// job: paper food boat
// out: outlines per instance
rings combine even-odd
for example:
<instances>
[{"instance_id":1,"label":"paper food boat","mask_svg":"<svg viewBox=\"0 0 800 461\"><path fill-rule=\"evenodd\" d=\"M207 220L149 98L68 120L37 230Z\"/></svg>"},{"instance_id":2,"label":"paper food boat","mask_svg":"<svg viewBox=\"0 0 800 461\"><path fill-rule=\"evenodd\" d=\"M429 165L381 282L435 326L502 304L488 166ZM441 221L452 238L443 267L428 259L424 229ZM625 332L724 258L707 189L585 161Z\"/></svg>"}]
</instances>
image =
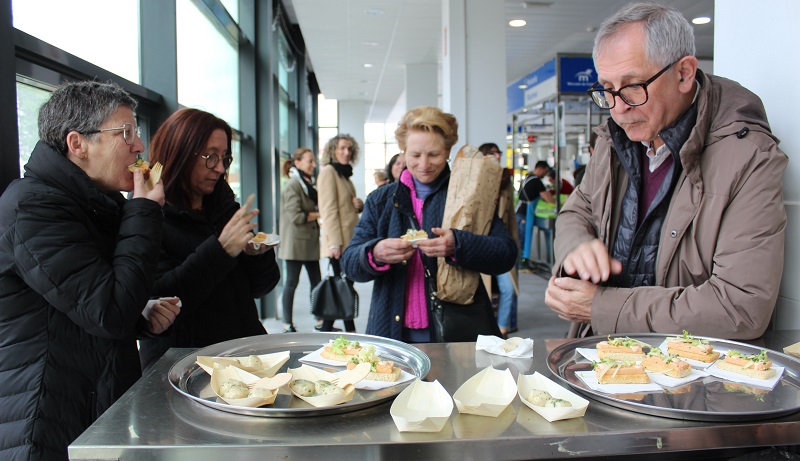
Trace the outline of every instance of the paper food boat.
<instances>
[{"instance_id":1,"label":"paper food boat","mask_svg":"<svg viewBox=\"0 0 800 461\"><path fill-rule=\"evenodd\" d=\"M783 351L787 354L797 358L800 358L800 342L793 344L784 348Z\"/></svg>"},{"instance_id":2,"label":"paper food boat","mask_svg":"<svg viewBox=\"0 0 800 461\"><path fill-rule=\"evenodd\" d=\"M286 351L276 353L248 356L213 357L209 356L197 356L196 363L210 375L215 368L221 369L230 366L234 366L255 375L260 378L276 376L277 371L290 359L290 351ZM257 357L261 364L259 367L255 361L250 357Z\"/></svg>"},{"instance_id":3,"label":"paper food boat","mask_svg":"<svg viewBox=\"0 0 800 461\"><path fill-rule=\"evenodd\" d=\"M275 401L279 389L290 381L291 377L290 373L283 373L273 377L267 378L262 378L233 366L223 368L218 368L213 370L211 374L210 385L215 395L225 402L231 405L246 407L258 407L271 404ZM234 398L223 398L220 388L225 381L232 379L241 381L251 389L262 388L268 391L264 395L256 397Z\"/></svg>"},{"instance_id":4,"label":"paper food boat","mask_svg":"<svg viewBox=\"0 0 800 461\"><path fill-rule=\"evenodd\" d=\"M453 397L459 412L475 415L497 417L509 405L516 395L517 389L510 370L506 369L501 371L489 366L465 382L456 392Z\"/></svg>"},{"instance_id":5,"label":"paper food boat","mask_svg":"<svg viewBox=\"0 0 800 461\"><path fill-rule=\"evenodd\" d=\"M301 399L315 407L321 407L334 406L352 400L355 389L355 384L364 379L371 369L371 365L365 362L360 364L353 369L342 372L338 374L334 374L305 364L298 368L288 370L292 377L289 383L289 388L294 396ZM292 382L302 379L314 382L322 380L332 382L338 380L337 385L344 391L341 393L307 396L302 396L296 392L292 387Z\"/></svg>"},{"instance_id":6,"label":"paper food boat","mask_svg":"<svg viewBox=\"0 0 800 461\"><path fill-rule=\"evenodd\" d=\"M557 384L536 371L533 375L519 375L517 385L520 398L524 404L550 422L566 419L580 417L584 416L589 402L585 399ZM538 390L547 391L552 397L568 401L572 404L572 407L558 407L554 408L535 405L528 400L529 393L534 389Z\"/></svg>"},{"instance_id":7,"label":"paper food boat","mask_svg":"<svg viewBox=\"0 0 800 461\"><path fill-rule=\"evenodd\" d=\"M438 381L426 382L417 379L401 392L395 399L390 409L390 413L397 427L400 432L440 432L448 420L453 409L453 399Z\"/></svg>"}]
</instances>

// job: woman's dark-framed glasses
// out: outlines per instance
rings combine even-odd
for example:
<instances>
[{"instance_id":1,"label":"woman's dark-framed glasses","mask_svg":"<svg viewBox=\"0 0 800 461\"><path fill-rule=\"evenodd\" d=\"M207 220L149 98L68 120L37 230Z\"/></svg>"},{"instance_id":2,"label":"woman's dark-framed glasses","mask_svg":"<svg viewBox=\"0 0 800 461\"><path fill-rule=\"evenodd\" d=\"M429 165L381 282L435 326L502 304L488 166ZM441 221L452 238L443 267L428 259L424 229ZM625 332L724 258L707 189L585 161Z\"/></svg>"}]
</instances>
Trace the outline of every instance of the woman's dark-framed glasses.
<instances>
[{"instance_id":1,"label":"woman's dark-framed glasses","mask_svg":"<svg viewBox=\"0 0 800 461\"><path fill-rule=\"evenodd\" d=\"M647 80L643 82L633 83L622 86L619 90L606 89L601 87L599 82L594 83L586 92L591 96L594 103L602 109L610 109L614 107L616 103L615 97L620 97L627 105L632 107L644 105L650 97L646 88L678 61L671 63Z\"/></svg>"},{"instance_id":2,"label":"woman's dark-framed glasses","mask_svg":"<svg viewBox=\"0 0 800 461\"><path fill-rule=\"evenodd\" d=\"M135 125L130 123L126 123L119 127L100 129L91 130L81 133L85 135L89 135L104 132L113 131L117 131L122 130L125 143L128 145L132 145L137 137L141 137L140 131L139 127Z\"/></svg>"},{"instance_id":3,"label":"woman's dark-framed glasses","mask_svg":"<svg viewBox=\"0 0 800 461\"><path fill-rule=\"evenodd\" d=\"M203 155L199 155L205 162L205 166L209 169L214 169L221 159L224 170L227 170L230 166L233 160L232 154L228 154L222 157L217 154L211 154Z\"/></svg>"}]
</instances>

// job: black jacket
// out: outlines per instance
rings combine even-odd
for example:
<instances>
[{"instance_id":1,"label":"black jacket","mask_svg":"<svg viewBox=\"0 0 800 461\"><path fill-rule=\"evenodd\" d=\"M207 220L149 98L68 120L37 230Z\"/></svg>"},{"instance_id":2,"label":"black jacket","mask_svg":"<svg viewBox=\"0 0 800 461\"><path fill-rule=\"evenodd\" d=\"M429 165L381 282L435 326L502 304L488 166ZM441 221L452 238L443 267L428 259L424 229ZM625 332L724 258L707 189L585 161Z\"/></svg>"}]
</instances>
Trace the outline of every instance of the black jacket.
<instances>
[{"instance_id":1,"label":"black jacket","mask_svg":"<svg viewBox=\"0 0 800 461\"><path fill-rule=\"evenodd\" d=\"M158 338L141 340L140 354L143 367L148 368L171 347L202 347L223 341L267 333L260 321L254 298L263 296L276 286L281 276L273 249L259 256L249 256L243 253L234 259L227 254L218 240L221 231L240 206L234 199L233 193L225 180L221 178L214 192L205 199L203 212L193 212L168 204L164 208L164 236L154 296L179 296L182 302L181 312L170 329Z\"/></svg>"},{"instance_id":2,"label":"black jacket","mask_svg":"<svg viewBox=\"0 0 800 461\"><path fill-rule=\"evenodd\" d=\"M39 142L31 155L24 178L13 182L0 199L0 460L67 459L67 446L140 377L134 331L145 326L142 312L152 288L161 239L162 215L158 203L145 199L126 200L118 193L106 194L100 190L81 169L43 142Z\"/></svg>"},{"instance_id":3,"label":"black jacket","mask_svg":"<svg viewBox=\"0 0 800 461\"><path fill-rule=\"evenodd\" d=\"M401 180L375 190L369 195L353 237L342 256L342 267L348 278L358 282L374 281L371 304L366 333L401 340L404 315L407 266L403 264L395 264L386 272L376 271L369 263L368 254L379 241L386 238L400 238L411 226L411 220L416 221L411 202L410 190ZM516 260L517 246L496 213L488 236L477 235L469 232L453 229L455 240L455 259L459 267L494 275L509 272ZM429 235L433 235L431 228L441 226L446 202L449 177L425 199L423 207L423 223L418 223L417 228L425 230ZM479 284L475 301L487 301L488 296L483 284ZM436 264L431 264L432 275L436 277ZM449 169L442 174L450 175Z\"/></svg>"}]
</instances>

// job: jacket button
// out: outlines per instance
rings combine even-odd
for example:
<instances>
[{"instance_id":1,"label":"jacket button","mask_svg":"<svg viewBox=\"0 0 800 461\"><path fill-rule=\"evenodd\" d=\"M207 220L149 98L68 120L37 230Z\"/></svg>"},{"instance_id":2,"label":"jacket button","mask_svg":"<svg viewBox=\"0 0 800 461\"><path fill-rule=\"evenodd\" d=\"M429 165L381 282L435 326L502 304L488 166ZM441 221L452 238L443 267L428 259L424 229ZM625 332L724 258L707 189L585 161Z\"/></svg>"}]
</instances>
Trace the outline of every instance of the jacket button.
<instances>
[{"instance_id":1,"label":"jacket button","mask_svg":"<svg viewBox=\"0 0 800 461\"><path fill-rule=\"evenodd\" d=\"M395 317L395 321L398 322L400 321L400 316L398 315L396 316Z\"/></svg>"},{"instance_id":2,"label":"jacket button","mask_svg":"<svg viewBox=\"0 0 800 461\"><path fill-rule=\"evenodd\" d=\"M396 202L394 202L394 207L397 208L399 207L399 204Z\"/></svg>"},{"instance_id":3,"label":"jacket button","mask_svg":"<svg viewBox=\"0 0 800 461\"><path fill-rule=\"evenodd\" d=\"M407 260L403 260L401 264L403 265L407 265Z\"/></svg>"},{"instance_id":4,"label":"jacket button","mask_svg":"<svg viewBox=\"0 0 800 461\"><path fill-rule=\"evenodd\" d=\"M676 238L678 234L676 230L672 230L670 233L670 235L672 238Z\"/></svg>"}]
</instances>

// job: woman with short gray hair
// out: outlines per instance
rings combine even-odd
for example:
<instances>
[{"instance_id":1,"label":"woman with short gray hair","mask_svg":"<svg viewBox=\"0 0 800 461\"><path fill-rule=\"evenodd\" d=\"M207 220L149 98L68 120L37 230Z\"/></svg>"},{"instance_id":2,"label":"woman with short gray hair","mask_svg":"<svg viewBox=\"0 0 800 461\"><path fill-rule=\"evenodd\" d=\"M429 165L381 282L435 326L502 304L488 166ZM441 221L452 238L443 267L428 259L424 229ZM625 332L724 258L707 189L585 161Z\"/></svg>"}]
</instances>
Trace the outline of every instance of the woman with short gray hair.
<instances>
[{"instance_id":1,"label":"woman with short gray hair","mask_svg":"<svg viewBox=\"0 0 800 461\"><path fill-rule=\"evenodd\" d=\"M0 339L0 374L3 378L0 399L2 453L15 459L67 459L67 446L141 376L135 339L137 331L158 334L169 328L179 311L176 298L157 303L143 315L152 288L160 246L164 192L161 182L147 186L142 171L131 172L128 168L144 150L135 120L136 101L116 84L93 82L68 83L55 91L39 112L40 139L26 165L24 177L11 183L0 199ZM126 200L119 191L133 191L132 200Z\"/></svg>"}]
</instances>

